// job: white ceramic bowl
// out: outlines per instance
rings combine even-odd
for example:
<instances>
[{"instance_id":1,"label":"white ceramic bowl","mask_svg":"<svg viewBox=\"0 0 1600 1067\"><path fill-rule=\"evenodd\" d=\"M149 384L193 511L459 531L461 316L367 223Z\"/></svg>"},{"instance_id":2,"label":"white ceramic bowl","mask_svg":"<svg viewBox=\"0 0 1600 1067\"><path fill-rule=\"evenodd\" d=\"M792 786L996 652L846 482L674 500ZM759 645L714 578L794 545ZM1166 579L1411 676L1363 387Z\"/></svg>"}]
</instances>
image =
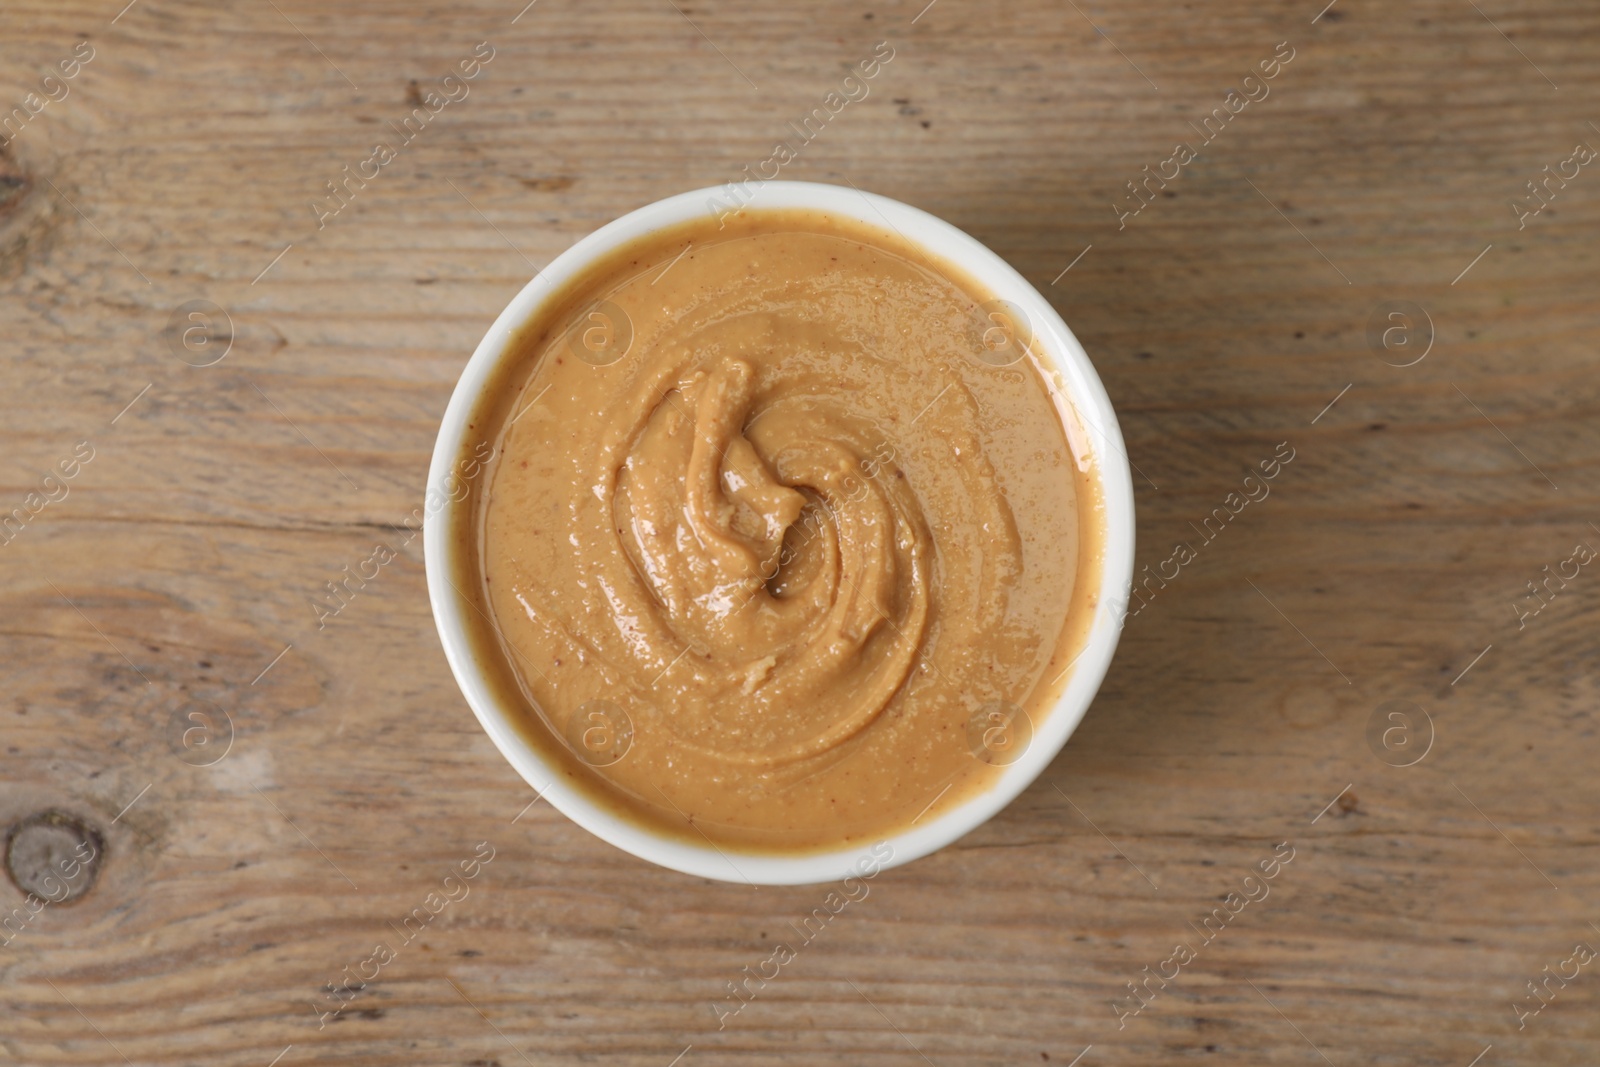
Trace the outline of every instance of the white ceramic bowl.
<instances>
[{"instance_id":1,"label":"white ceramic bowl","mask_svg":"<svg viewBox=\"0 0 1600 1067\"><path fill-rule=\"evenodd\" d=\"M884 860L883 843L829 852L795 855L747 854L663 836L612 812L567 782L515 726L520 709L503 706L483 677L463 623L467 607L449 580L459 562L447 530L454 527L456 502L442 492L466 446L469 418L520 327L540 313L547 300L586 266L655 231L714 213L708 205L729 200L724 189L712 188L683 193L640 208L588 235L556 258L518 294L492 325L465 367L443 419L430 466L428 500L443 503L427 510L424 527L428 589L444 651L464 696L497 747L523 777L561 812L595 835L640 858L695 876L756 884L807 884L837 880L911 861L951 843L990 818L1030 785L1056 756L1086 712L1110 664L1120 634L1133 567L1135 525L1131 477L1117 419L1095 369L1071 331L1037 290L995 253L965 233L918 208L855 189L807 182L772 181L756 185L749 209L810 208L893 229L1026 313L1037 345L1057 369L1080 425L1068 429L1075 444L1089 447L1103 487L1105 535L1099 595L1090 634L1061 696L1042 722L1033 724L1033 739L1024 753L1002 770L993 787L932 820L887 838L891 858Z\"/></svg>"}]
</instances>

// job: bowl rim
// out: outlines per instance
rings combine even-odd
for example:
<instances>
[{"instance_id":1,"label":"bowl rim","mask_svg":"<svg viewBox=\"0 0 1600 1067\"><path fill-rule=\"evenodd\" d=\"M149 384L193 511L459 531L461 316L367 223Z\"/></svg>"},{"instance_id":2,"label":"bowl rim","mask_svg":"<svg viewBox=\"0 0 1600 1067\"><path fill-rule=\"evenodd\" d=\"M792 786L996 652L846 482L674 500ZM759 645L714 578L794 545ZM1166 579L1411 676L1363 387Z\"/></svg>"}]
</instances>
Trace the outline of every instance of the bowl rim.
<instances>
[{"instance_id":1,"label":"bowl rim","mask_svg":"<svg viewBox=\"0 0 1600 1067\"><path fill-rule=\"evenodd\" d=\"M423 524L426 579L435 622L449 666L467 702L499 751L536 792L579 826L634 856L685 874L724 881L771 885L817 884L896 866L935 852L986 822L1031 785L1057 756L1086 713L1111 663L1124 621L1134 562L1134 506L1130 466L1114 409L1086 352L1058 313L1033 285L988 247L948 222L910 205L856 188L809 182L771 180L733 196L733 184L687 191L640 207L595 230L558 255L517 293L491 325L461 372L440 425L429 468L427 500L443 502L425 511ZM1002 768L994 784L925 824L848 848L784 855L724 850L708 840L703 845L660 834L590 799L524 738L513 722L519 710L503 707L480 675L467 634L462 598L450 578L460 560L451 536L462 503L443 491L468 443L469 420L515 336L570 280L607 254L644 236L723 210L777 210L814 209L879 228L883 222L936 261L945 260L993 294L1022 308L1044 355L1063 383L1067 403L1088 432L1082 435L1098 471L1104 512L1103 558L1095 613L1069 680L1020 758Z\"/></svg>"}]
</instances>

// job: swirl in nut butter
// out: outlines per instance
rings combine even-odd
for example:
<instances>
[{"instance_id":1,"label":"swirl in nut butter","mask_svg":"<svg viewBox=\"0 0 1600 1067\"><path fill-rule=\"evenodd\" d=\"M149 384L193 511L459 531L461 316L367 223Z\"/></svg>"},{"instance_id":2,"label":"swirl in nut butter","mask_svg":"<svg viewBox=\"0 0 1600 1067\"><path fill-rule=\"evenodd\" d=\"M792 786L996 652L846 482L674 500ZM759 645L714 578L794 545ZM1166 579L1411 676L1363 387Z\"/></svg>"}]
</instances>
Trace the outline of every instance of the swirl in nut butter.
<instances>
[{"instance_id":1,"label":"swirl in nut butter","mask_svg":"<svg viewBox=\"0 0 1600 1067\"><path fill-rule=\"evenodd\" d=\"M983 790L1039 730L1086 635L1099 568L1099 491L1069 405L1019 308L982 291L894 234L812 212L745 212L719 230L712 219L639 242L574 282L546 319L522 335L494 410L479 414L498 442L487 491L474 513L478 589L498 636L491 648L527 709L527 735L590 794L657 830L751 851L782 852L837 848L898 832Z\"/></svg>"}]
</instances>

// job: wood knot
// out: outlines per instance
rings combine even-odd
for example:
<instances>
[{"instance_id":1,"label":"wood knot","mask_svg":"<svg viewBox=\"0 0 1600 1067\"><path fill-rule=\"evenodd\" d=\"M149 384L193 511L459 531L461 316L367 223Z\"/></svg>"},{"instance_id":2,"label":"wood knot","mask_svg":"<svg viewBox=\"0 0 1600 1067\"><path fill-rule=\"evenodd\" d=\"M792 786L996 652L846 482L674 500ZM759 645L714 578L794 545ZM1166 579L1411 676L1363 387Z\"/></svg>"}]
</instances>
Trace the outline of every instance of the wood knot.
<instances>
[{"instance_id":1,"label":"wood knot","mask_svg":"<svg viewBox=\"0 0 1600 1067\"><path fill-rule=\"evenodd\" d=\"M7 873L19 890L55 904L70 903L82 897L94 885L104 854L104 840L100 833L76 817L57 811L45 811L26 817L12 826L6 835L5 856Z\"/></svg>"},{"instance_id":2,"label":"wood knot","mask_svg":"<svg viewBox=\"0 0 1600 1067\"><path fill-rule=\"evenodd\" d=\"M41 194L41 187L36 181L37 167L30 168L19 162L7 143L0 143L0 281L21 274L28 260L42 251L55 228L62 219L50 196Z\"/></svg>"},{"instance_id":3,"label":"wood knot","mask_svg":"<svg viewBox=\"0 0 1600 1067\"><path fill-rule=\"evenodd\" d=\"M15 211L32 187L32 183L28 176L4 148L0 148L0 221Z\"/></svg>"}]
</instances>

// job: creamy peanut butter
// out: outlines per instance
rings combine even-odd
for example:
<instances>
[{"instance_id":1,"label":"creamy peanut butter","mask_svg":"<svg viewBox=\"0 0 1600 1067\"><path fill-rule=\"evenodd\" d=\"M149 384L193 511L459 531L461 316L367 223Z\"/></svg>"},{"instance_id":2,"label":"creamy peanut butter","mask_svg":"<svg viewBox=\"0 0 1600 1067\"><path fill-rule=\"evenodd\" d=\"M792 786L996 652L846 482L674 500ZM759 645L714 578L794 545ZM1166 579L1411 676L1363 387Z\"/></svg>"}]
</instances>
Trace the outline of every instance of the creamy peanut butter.
<instances>
[{"instance_id":1,"label":"creamy peanut butter","mask_svg":"<svg viewBox=\"0 0 1600 1067\"><path fill-rule=\"evenodd\" d=\"M969 797L1020 755L1047 714L1086 635L1100 568L1100 494L1070 407L1020 314L892 233L818 213L745 211L719 229L713 218L639 241L578 278L521 337L473 427L496 446L489 474L460 530L473 566L456 583L478 605L478 647L507 698L526 707L526 735L585 790L652 828L747 851L789 852L838 847L900 831Z\"/></svg>"}]
</instances>

